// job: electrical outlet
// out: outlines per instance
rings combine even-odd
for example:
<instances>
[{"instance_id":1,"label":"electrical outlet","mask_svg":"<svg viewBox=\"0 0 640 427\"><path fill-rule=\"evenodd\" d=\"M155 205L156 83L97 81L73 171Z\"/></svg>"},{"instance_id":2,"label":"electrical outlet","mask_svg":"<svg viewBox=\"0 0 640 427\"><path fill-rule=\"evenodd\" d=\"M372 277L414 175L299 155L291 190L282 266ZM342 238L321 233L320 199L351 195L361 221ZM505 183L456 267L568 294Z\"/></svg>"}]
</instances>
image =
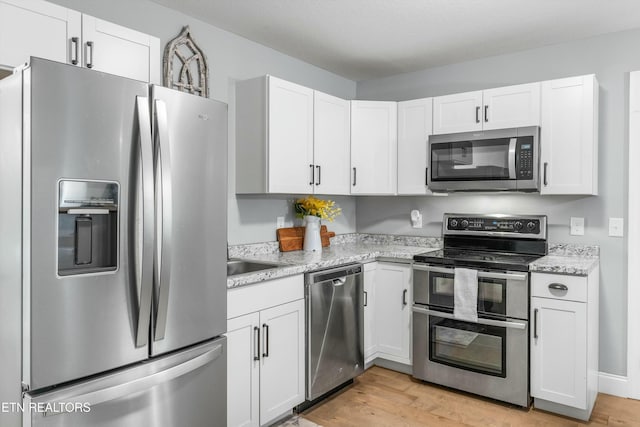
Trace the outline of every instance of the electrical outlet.
<instances>
[{"instance_id":1,"label":"electrical outlet","mask_svg":"<svg viewBox=\"0 0 640 427\"><path fill-rule=\"evenodd\" d=\"M571 217L570 222L571 227L570 234L573 235L584 235L584 218L580 217Z\"/></svg>"},{"instance_id":2,"label":"electrical outlet","mask_svg":"<svg viewBox=\"0 0 640 427\"><path fill-rule=\"evenodd\" d=\"M624 219L622 218L609 218L609 236L616 237L623 237L624 235Z\"/></svg>"},{"instance_id":3,"label":"electrical outlet","mask_svg":"<svg viewBox=\"0 0 640 427\"><path fill-rule=\"evenodd\" d=\"M285 217L283 216L278 216L276 220L276 228L284 228L285 224Z\"/></svg>"}]
</instances>

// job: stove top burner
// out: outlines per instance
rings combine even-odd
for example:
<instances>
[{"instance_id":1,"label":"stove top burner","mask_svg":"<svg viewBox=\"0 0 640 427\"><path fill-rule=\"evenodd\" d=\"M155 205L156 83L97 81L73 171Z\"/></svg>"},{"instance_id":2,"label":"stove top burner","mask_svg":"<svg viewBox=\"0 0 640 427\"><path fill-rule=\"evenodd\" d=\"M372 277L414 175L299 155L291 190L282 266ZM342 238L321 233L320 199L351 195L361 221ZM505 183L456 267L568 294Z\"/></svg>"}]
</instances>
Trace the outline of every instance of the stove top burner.
<instances>
[{"instance_id":1,"label":"stove top burner","mask_svg":"<svg viewBox=\"0 0 640 427\"><path fill-rule=\"evenodd\" d=\"M529 271L528 264L541 257L541 255L516 254L454 249L445 248L440 250L419 254L414 256L414 261L424 263L429 263L454 267L469 267L499 270L524 271Z\"/></svg>"}]
</instances>

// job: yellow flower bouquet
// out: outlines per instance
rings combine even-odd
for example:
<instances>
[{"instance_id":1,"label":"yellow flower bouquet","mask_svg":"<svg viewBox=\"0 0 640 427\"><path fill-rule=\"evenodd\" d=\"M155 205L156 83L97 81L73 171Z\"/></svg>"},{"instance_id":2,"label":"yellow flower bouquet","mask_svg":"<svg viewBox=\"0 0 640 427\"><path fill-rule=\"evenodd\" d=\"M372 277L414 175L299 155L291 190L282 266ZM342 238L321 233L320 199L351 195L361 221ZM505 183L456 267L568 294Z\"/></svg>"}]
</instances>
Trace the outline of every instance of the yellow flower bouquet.
<instances>
[{"instance_id":1,"label":"yellow flower bouquet","mask_svg":"<svg viewBox=\"0 0 640 427\"><path fill-rule=\"evenodd\" d=\"M298 199L294 204L294 209L297 217L302 218L305 216L315 216L331 222L341 213L341 209L335 206L335 202L330 200L325 200L319 199L311 195L307 196L307 197Z\"/></svg>"}]
</instances>

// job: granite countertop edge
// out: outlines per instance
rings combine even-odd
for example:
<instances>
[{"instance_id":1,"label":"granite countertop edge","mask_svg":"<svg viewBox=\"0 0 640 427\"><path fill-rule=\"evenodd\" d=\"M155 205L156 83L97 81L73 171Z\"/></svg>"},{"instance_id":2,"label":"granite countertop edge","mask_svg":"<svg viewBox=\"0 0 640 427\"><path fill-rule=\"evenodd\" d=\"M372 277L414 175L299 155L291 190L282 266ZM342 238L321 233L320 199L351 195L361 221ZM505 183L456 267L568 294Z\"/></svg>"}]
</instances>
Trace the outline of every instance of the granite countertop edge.
<instances>
[{"instance_id":1,"label":"granite countertop edge","mask_svg":"<svg viewBox=\"0 0 640 427\"><path fill-rule=\"evenodd\" d=\"M276 264L275 268L227 277L227 288L231 289L275 279L309 272L335 266L358 262L365 263L378 260L383 261L411 262L415 254L441 249L441 239L431 238L427 241L402 240L397 237L391 237L371 235L350 235L348 239L338 240L338 243L323 249L321 253L298 251L280 253L276 242L269 242L247 245L239 245L231 248L234 258L237 258ZM529 264L529 272L561 274L579 276L586 276L599 265L599 247L595 246L560 244L549 244L549 254Z\"/></svg>"}]
</instances>

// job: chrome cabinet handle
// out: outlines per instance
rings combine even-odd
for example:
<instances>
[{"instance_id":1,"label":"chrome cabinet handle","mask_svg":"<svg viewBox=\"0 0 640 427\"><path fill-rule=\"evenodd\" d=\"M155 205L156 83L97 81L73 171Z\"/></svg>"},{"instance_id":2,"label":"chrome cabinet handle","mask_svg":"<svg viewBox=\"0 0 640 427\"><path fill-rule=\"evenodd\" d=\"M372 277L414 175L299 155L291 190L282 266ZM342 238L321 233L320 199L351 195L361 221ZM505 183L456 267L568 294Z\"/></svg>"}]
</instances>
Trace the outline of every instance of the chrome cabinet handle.
<instances>
[{"instance_id":1,"label":"chrome cabinet handle","mask_svg":"<svg viewBox=\"0 0 640 427\"><path fill-rule=\"evenodd\" d=\"M357 174L356 167L353 167L353 184L351 185L356 186L356 181L357 183L356 178Z\"/></svg>"},{"instance_id":2,"label":"chrome cabinet handle","mask_svg":"<svg viewBox=\"0 0 640 427\"><path fill-rule=\"evenodd\" d=\"M313 185L314 183L314 165L312 164L309 165L310 169L310 180L309 185Z\"/></svg>"},{"instance_id":3,"label":"chrome cabinet handle","mask_svg":"<svg viewBox=\"0 0 640 427\"><path fill-rule=\"evenodd\" d=\"M568 287L566 285L558 283L553 283L548 285L548 288L553 290L568 291Z\"/></svg>"},{"instance_id":4,"label":"chrome cabinet handle","mask_svg":"<svg viewBox=\"0 0 640 427\"><path fill-rule=\"evenodd\" d=\"M405 306L407 305L407 299L406 301L407 291L409 290L405 289L403 290L402 299L402 305Z\"/></svg>"},{"instance_id":5,"label":"chrome cabinet handle","mask_svg":"<svg viewBox=\"0 0 640 427\"><path fill-rule=\"evenodd\" d=\"M548 186L547 175L548 162L544 162L543 169L543 180L544 186Z\"/></svg>"},{"instance_id":6,"label":"chrome cabinet handle","mask_svg":"<svg viewBox=\"0 0 640 427\"><path fill-rule=\"evenodd\" d=\"M534 339L537 339L538 337L537 328L538 310L536 307L534 310L534 327L533 325L534 333Z\"/></svg>"},{"instance_id":7,"label":"chrome cabinet handle","mask_svg":"<svg viewBox=\"0 0 640 427\"><path fill-rule=\"evenodd\" d=\"M317 186L319 186L321 183L321 166L316 165L317 178L316 185Z\"/></svg>"},{"instance_id":8,"label":"chrome cabinet handle","mask_svg":"<svg viewBox=\"0 0 640 427\"><path fill-rule=\"evenodd\" d=\"M475 120L476 118L476 123L480 123L480 117L479 119L480 110L480 106L477 106L476 108L475 115L476 113Z\"/></svg>"},{"instance_id":9,"label":"chrome cabinet handle","mask_svg":"<svg viewBox=\"0 0 640 427\"><path fill-rule=\"evenodd\" d=\"M269 327L266 323L262 325L263 330L265 331L264 334L265 344L264 348L265 350L262 354L263 359L264 358L269 357Z\"/></svg>"},{"instance_id":10,"label":"chrome cabinet handle","mask_svg":"<svg viewBox=\"0 0 640 427\"><path fill-rule=\"evenodd\" d=\"M94 42L90 41L88 41L87 43L86 41L87 52L87 56L86 67L89 68L93 68L93 54Z\"/></svg>"},{"instance_id":11,"label":"chrome cabinet handle","mask_svg":"<svg viewBox=\"0 0 640 427\"><path fill-rule=\"evenodd\" d=\"M79 60L78 61L79 55L79 38L77 37L72 37L71 39L72 51L72 56L71 61L72 65L77 65Z\"/></svg>"},{"instance_id":12,"label":"chrome cabinet handle","mask_svg":"<svg viewBox=\"0 0 640 427\"><path fill-rule=\"evenodd\" d=\"M489 107L490 106L486 105L484 107L484 121L487 122L489 121L488 116L488 111Z\"/></svg>"},{"instance_id":13,"label":"chrome cabinet handle","mask_svg":"<svg viewBox=\"0 0 640 427\"><path fill-rule=\"evenodd\" d=\"M260 359L260 329L258 326L254 326L255 346L254 352L254 356L253 360L255 361L259 361Z\"/></svg>"}]
</instances>

